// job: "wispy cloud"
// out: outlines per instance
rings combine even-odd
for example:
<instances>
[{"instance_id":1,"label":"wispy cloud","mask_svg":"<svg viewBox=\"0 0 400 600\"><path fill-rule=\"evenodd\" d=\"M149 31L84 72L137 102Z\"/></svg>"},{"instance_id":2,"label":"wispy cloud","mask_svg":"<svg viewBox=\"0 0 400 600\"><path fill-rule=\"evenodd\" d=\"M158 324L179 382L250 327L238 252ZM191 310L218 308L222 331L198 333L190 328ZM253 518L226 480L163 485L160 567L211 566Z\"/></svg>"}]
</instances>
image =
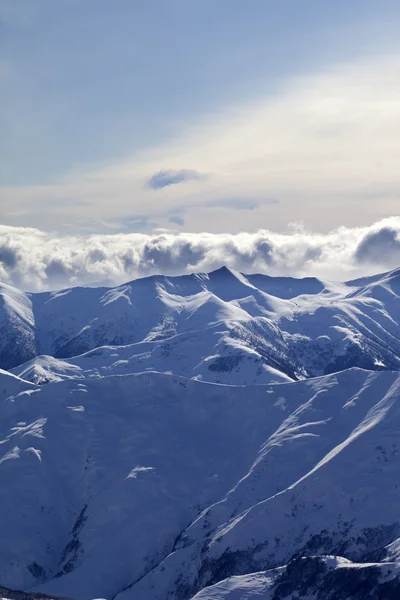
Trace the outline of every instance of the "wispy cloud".
<instances>
[{"instance_id":1,"label":"wispy cloud","mask_svg":"<svg viewBox=\"0 0 400 600\"><path fill-rule=\"evenodd\" d=\"M263 229L253 234L245 233L236 234L184 233L161 231L152 234L140 233L119 233L104 235L55 236L37 229L0 226L0 280L31 290L51 289L81 284L118 284L137 277L158 273L167 274L181 274L202 271L209 271L224 265L240 271L299 276L314 275L324 278L350 279L357 276L397 267L400 263L400 217L393 217L362 228L339 228L324 234L311 233L299 227L284 235Z\"/></svg>"},{"instance_id":2,"label":"wispy cloud","mask_svg":"<svg viewBox=\"0 0 400 600\"><path fill-rule=\"evenodd\" d=\"M185 222L183 217L179 215L173 215L168 219L169 223L175 224L181 226L183 226Z\"/></svg>"},{"instance_id":3,"label":"wispy cloud","mask_svg":"<svg viewBox=\"0 0 400 600\"><path fill-rule=\"evenodd\" d=\"M146 217L140 218L131 217L124 219L123 223L123 227L131 232L151 232L158 227L158 223L151 221Z\"/></svg>"},{"instance_id":4,"label":"wispy cloud","mask_svg":"<svg viewBox=\"0 0 400 600\"><path fill-rule=\"evenodd\" d=\"M175 171L173 170L161 170L156 173L149 178L147 182L147 186L155 190L164 188L169 186L179 184L188 181L194 180L196 181L204 179L204 176L194 170L184 169Z\"/></svg>"},{"instance_id":5,"label":"wispy cloud","mask_svg":"<svg viewBox=\"0 0 400 600\"><path fill-rule=\"evenodd\" d=\"M398 213L400 180L397 158L400 154L400 53L389 56L339 65L326 72L296 78L286 82L278 94L224 112L188 128L174 139L116 163L70 174L54 185L1 188L0 208L3 216L12 205L13 211L24 210L27 214L19 220L4 216L7 224L29 223L46 228L59 228L59 223L93 220L94 212L104 222L123 220L126 214L144 214L162 227L168 227L169 219L178 213L175 207L184 206L185 228L192 231L228 231L254 230L261 225L283 230L289 221L303 220L308 227L325 231L331 226L364 224ZM83 199L93 205L64 205L65 197L78 202ZM50 200L52 204L45 214L37 208ZM265 202L265 198L279 199L279 207L272 202ZM242 200L226 199L250 199L248 205Z\"/></svg>"},{"instance_id":6,"label":"wispy cloud","mask_svg":"<svg viewBox=\"0 0 400 600\"><path fill-rule=\"evenodd\" d=\"M247 198L236 198L223 198L212 200L206 201L202 206L213 208L228 208L236 210L254 210L260 207L260 203L258 200ZM277 201L272 202L277 204Z\"/></svg>"}]
</instances>

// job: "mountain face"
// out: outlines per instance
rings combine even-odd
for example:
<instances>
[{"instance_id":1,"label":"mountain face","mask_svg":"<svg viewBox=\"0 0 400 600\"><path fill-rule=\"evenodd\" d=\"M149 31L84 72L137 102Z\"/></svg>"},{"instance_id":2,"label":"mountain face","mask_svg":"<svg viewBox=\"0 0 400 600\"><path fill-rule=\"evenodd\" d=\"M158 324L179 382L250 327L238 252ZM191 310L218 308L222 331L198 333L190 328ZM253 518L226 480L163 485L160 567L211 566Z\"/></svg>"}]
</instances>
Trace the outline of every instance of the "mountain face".
<instances>
[{"instance_id":1,"label":"mountain face","mask_svg":"<svg viewBox=\"0 0 400 600\"><path fill-rule=\"evenodd\" d=\"M32 303L29 295L7 285L0 285L0 368L7 369L30 359L37 354L35 330L35 321L32 308Z\"/></svg>"},{"instance_id":2,"label":"mountain face","mask_svg":"<svg viewBox=\"0 0 400 600\"><path fill-rule=\"evenodd\" d=\"M350 599L365 600L395 600L399 597L398 566L379 563L357 564L345 559L331 556L327 557L301 557L292 559L288 565L284 567L242 576L234 576L217 584L206 588L194 596L192 600L239 600L253 598L268 600L280 600L287 598L325 600L346 600Z\"/></svg>"},{"instance_id":3,"label":"mountain face","mask_svg":"<svg viewBox=\"0 0 400 600\"><path fill-rule=\"evenodd\" d=\"M152 277L112 289L73 289L49 294L25 294L7 286L1 287L1 354L0 388L0 591L5 598L56 598L124 600L187 600L261 598L268 600L390 600L400 598L400 440L400 271L344 284L242 275L223 269L213 273L173 278Z\"/></svg>"}]
</instances>

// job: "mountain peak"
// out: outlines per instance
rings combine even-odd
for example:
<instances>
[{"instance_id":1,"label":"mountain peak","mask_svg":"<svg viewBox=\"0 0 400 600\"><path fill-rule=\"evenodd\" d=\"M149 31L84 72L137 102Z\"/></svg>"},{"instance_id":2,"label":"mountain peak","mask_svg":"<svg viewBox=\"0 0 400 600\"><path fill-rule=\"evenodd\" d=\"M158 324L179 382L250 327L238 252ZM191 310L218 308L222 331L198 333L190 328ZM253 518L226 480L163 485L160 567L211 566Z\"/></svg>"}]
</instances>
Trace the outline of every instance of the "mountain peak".
<instances>
[{"instance_id":1,"label":"mountain peak","mask_svg":"<svg viewBox=\"0 0 400 600\"><path fill-rule=\"evenodd\" d=\"M220 279L225 278L223 279L232 278L230 277L236 278L235 272L229 269L227 266L223 265L223 266L208 273L208 277L211 279Z\"/></svg>"}]
</instances>

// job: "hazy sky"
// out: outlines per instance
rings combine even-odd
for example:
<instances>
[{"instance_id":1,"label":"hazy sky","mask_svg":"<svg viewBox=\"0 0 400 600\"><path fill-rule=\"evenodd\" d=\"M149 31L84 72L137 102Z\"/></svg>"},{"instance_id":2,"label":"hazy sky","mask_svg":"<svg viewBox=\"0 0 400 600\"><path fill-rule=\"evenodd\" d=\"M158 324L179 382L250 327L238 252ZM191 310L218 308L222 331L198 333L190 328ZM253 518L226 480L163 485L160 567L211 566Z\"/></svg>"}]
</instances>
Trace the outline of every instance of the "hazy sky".
<instances>
[{"instance_id":1,"label":"hazy sky","mask_svg":"<svg viewBox=\"0 0 400 600\"><path fill-rule=\"evenodd\" d=\"M71 234L152 232L160 227L185 232L253 232L263 229L285 232L290 223L302 221L309 230L323 232L339 226L367 226L382 218L399 215L400 179L400 1L394 0L123 0L0 0L0 208L2 225L25 226Z\"/></svg>"}]
</instances>

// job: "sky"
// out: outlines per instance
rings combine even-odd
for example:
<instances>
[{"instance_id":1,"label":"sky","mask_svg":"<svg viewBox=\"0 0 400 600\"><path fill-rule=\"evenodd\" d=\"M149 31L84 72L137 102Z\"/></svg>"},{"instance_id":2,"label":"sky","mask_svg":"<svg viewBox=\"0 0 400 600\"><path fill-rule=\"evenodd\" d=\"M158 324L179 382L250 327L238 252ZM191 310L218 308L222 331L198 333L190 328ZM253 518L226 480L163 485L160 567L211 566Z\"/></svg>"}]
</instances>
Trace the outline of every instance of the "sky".
<instances>
[{"instance_id":1,"label":"sky","mask_svg":"<svg viewBox=\"0 0 400 600\"><path fill-rule=\"evenodd\" d=\"M163 234L185 240L192 234L258 236L260 231L289 236L302 229L304 235L329 236L345 227L358 239L367 228L392 227L399 213L400 170L397 165L400 154L400 3L396 0L267 0L69 0L0 0L0 262L9 280L15 281L2 254L17 245L22 229L31 239L49 239L67 247L73 238L83 245L94 236L110 236L108 242L129 235L129 244L145 235L151 244Z\"/></svg>"}]
</instances>

